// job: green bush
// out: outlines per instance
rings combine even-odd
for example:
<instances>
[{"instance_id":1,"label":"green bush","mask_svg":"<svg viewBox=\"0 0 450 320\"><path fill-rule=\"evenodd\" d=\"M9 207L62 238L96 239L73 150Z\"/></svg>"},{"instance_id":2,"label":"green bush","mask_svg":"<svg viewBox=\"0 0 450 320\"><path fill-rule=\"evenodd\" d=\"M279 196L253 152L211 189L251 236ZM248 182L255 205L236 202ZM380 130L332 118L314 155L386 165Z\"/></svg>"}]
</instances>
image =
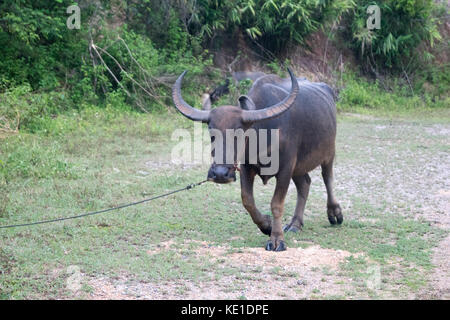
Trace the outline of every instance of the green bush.
<instances>
[{"instance_id":1,"label":"green bush","mask_svg":"<svg viewBox=\"0 0 450 320\"><path fill-rule=\"evenodd\" d=\"M381 0L377 1L369 0L357 0L354 9L347 18L350 28L346 31L351 33L348 37L355 52L360 57L361 63L371 69L380 69L387 68L394 71L398 70L402 71L408 67L411 67L411 60L414 56L414 51L418 45L425 41L432 45L441 38L437 28L437 19L433 13L437 8L432 0ZM369 30L366 24L368 17L367 10L368 6L373 4L380 6L380 29Z\"/></svg>"},{"instance_id":2,"label":"green bush","mask_svg":"<svg viewBox=\"0 0 450 320\"><path fill-rule=\"evenodd\" d=\"M20 130L44 133L62 131L65 124L57 118L73 109L79 111L93 105L121 110L160 111L172 105L171 88L176 76L184 70L189 70L183 89L183 95L190 104L199 106L201 93L222 74L212 67L212 58L206 49L221 44L221 38L245 34L249 43L256 41L264 47L274 51L280 51L292 44L304 43L307 36L320 28L325 29L347 12L343 26L350 26L346 35L364 64L368 61L377 68L383 66L393 69L405 66L406 72L416 71L409 87L422 93L424 101L445 100L448 95L449 77L445 67L425 67L425 59L414 61L414 49L425 41L432 43L439 38L436 27L439 13L431 0L386 0L377 2L382 9L381 29L368 32L365 28L367 6L374 2L367 0L242 0L219 1L213 0L182 1L176 0L129 0L80 2L82 29L72 31L66 27L66 8L74 2L68 0L3 0L0 4L0 126L15 128L18 119ZM365 104L367 91L358 92L357 86L350 86L355 92L348 92L358 105ZM278 73L282 72L272 55L268 66ZM89 45L92 40L99 48L101 59Z\"/></svg>"},{"instance_id":3,"label":"green bush","mask_svg":"<svg viewBox=\"0 0 450 320\"><path fill-rule=\"evenodd\" d=\"M163 49L156 49L150 38L130 30L125 24L118 32L110 33L105 33L105 37L97 44L99 47L108 48L107 52L99 51L104 62L115 76L114 78L104 65L99 65L96 69L97 84L96 93L106 99L112 92L119 92L128 104L135 106L137 110L144 111L160 110L171 104L171 88L176 76L180 74L185 70L189 70L189 76L203 75L206 68L212 65L212 60L207 51L202 55L194 56L191 51L172 51L167 48ZM202 86L195 77L195 81L186 81L185 86L188 91L197 91ZM103 91L107 87L107 92Z\"/></svg>"},{"instance_id":4,"label":"green bush","mask_svg":"<svg viewBox=\"0 0 450 320\"><path fill-rule=\"evenodd\" d=\"M423 92L424 96L428 97L433 100L444 100L450 98L450 74L448 71L448 65L436 65L431 64L425 67L419 68L416 71L415 90L418 92ZM448 108L450 105L447 105Z\"/></svg>"},{"instance_id":5,"label":"green bush","mask_svg":"<svg viewBox=\"0 0 450 320\"><path fill-rule=\"evenodd\" d=\"M87 41L86 31L80 30L71 30L67 28L66 23L67 16L66 8L74 2L66 0L55 1L31 0L18 1L5 0L0 3L0 52L2 59L0 59L0 90L17 85L30 85L33 90L43 89L50 90L69 84L72 80L70 76L75 68L79 68L81 64L80 54L86 49Z\"/></svg>"},{"instance_id":6,"label":"green bush","mask_svg":"<svg viewBox=\"0 0 450 320\"><path fill-rule=\"evenodd\" d=\"M369 81L361 78L352 73L347 73L343 75L343 82L346 86L340 91L337 106L339 111L354 112L369 112L372 110L378 113L382 112L395 113L408 112L448 107L450 104L450 98L432 101L428 96L422 97L416 94L411 96L408 88L398 84L392 83L391 92L385 90L378 81Z\"/></svg>"},{"instance_id":7,"label":"green bush","mask_svg":"<svg viewBox=\"0 0 450 320\"><path fill-rule=\"evenodd\" d=\"M19 129L24 129L29 132L34 132L41 131L42 123L62 112L70 109L71 105L67 103L67 95L63 92L52 91L54 92L33 93L30 85L22 85L6 90L0 97L1 101L0 108L1 123L6 127L15 128L17 123Z\"/></svg>"},{"instance_id":8,"label":"green bush","mask_svg":"<svg viewBox=\"0 0 450 320\"><path fill-rule=\"evenodd\" d=\"M354 6L353 0L234 0L230 1L198 0L197 11L194 11L190 30L195 33L212 38L224 31L231 33L238 31L245 32L251 39L257 39L264 47L278 52L291 44L303 44L306 36L317 30L326 23L338 19L341 14Z\"/></svg>"},{"instance_id":9,"label":"green bush","mask_svg":"<svg viewBox=\"0 0 450 320\"><path fill-rule=\"evenodd\" d=\"M113 92L118 92L121 97L126 96L125 103L135 106L139 110L149 111L162 108L169 103L171 80L160 81L161 78L181 73L186 68L193 74L203 73L204 67L211 64L211 58L198 52L193 54L191 45L195 38L190 36L183 28L176 11L171 7L167 26L162 21L166 12L159 8L154 1L135 2L121 1L111 2L104 0L92 3L86 2L80 3L82 18L80 30L67 29L66 22L68 15L65 8L74 3L68 0L46 1L37 1L25 0L21 1L5 0L0 5L0 92L6 92L8 99L26 89L27 93L38 91L49 95L28 95L27 99L32 99L30 106L18 106L18 101L13 102L12 110L2 110L0 117L12 117L11 113L19 110L23 125L31 129L32 118L65 112L66 106L79 108L84 104L105 104ZM132 28L125 23L118 29L109 29L110 15L117 13L121 6L126 6L129 11L124 22L131 22ZM34 99L54 100L54 90L65 92L65 101L61 101L59 110L44 110L43 103ZM105 52L100 52L106 67L93 50L88 50L91 38L98 47L106 48L110 56ZM148 38L144 25L150 26L159 32L152 32ZM146 92L129 78L134 79L145 88ZM107 69L109 68L120 83L116 81ZM51 109L58 105L49 100ZM148 19L146 24L141 23L143 18ZM117 65L116 61L122 66L126 73Z\"/></svg>"}]
</instances>

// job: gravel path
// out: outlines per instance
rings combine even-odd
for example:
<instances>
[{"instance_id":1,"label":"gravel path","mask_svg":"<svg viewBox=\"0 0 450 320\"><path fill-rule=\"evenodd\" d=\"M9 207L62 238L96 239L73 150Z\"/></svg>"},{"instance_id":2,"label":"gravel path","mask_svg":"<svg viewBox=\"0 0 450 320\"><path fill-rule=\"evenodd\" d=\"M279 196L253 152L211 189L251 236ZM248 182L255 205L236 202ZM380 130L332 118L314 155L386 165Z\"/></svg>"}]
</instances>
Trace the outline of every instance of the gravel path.
<instances>
[{"instance_id":1,"label":"gravel path","mask_svg":"<svg viewBox=\"0 0 450 320\"><path fill-rule=\"evenodd\" d=\"M422 218L440 228L450 232L450 125L433 123L427 124L420 124L414 121L389 121L376 119L372 120L361 119L339 127L341 131L338 137L338 157L336 163L337 189L337 193L344 196L340 200L345 204L349 204L347 209L351 208L351 202L344 195L360 196L376 207L382 199L383 205L379 207L384 209L380 214L387 212L395 212L411 218L418 219ZM429 286L416 296L417 298L450 299L450 235L434 250L433 263L436 267L431 277ZM353 154L346 154L347 150L351 151L355 150L355 144L361 153L358 158ZM360 157L366 158L362 163Z\"/></svg>"}]
</instances>

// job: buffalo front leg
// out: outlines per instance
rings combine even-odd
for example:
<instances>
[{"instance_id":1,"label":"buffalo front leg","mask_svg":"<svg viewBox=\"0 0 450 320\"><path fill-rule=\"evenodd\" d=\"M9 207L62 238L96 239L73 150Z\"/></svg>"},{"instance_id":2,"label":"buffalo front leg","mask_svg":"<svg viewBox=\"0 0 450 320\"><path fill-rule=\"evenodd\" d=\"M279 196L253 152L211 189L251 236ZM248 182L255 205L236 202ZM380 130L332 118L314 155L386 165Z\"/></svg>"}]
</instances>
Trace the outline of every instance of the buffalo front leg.
<instances>
[{"instance_id":1,"label":"buffalo front leg","mask_svg":"<svg viewBox=\"0 0 450 320\"><path fill-rule=\"evenodd\" d=\"M296 232L300 231L303 225L303 216L305 207L309 192L311 182L310 175L306 174L302 176L293 176L292 179L296 185L297 193L297 201L295 210L294 215L290 223L283 227L284 232Z\"/></svg>"},{"instance_id":2,"label":"buffalo front leg","mask_svg":"<svg viewBox=\"0 0 450 320\"><path fill-rule=\"evenodd\" d=\"M263 215L256 207L253 192L253 188L254 180L256 173L254 170L245 166L241 166L240 176L241 190L241 196L243 205L250 215L253 221L264 234L269 235L271 234L272 227L271 224L271 217L268 215Z\"/></svg>"},{"instance_id":3,"label":"buffalo front leg","mask_svg":"<svg viewBox=\"0 0 450 320\"><path fill-rule=\"evenodd\" d=\"M327 193L327 213L329 222L334 225L335 223L341 224L343 221L343 217L341 208L339 204L335 198L333 191L333 159L327 164L322 164L322 176L326 187Z\"/></svg>"},{"instance_id":4,"label":"buffalo front leg","mask_svg":"<svg viewBox=\"0 0 450 320\"><path fill-rule=\"evenodd\" d=\"M271 207L273 219L272 224L272 231L270 236L270 240L268 241L266 246L266 250L281 251L286 250L286 246L284 240L284 236L282 226L282 219L284 208L284 203L290 180L290 176L281 176L283 175L277 177L277 180L274 195L271 202Z\"/></svg>"}]
</instances>

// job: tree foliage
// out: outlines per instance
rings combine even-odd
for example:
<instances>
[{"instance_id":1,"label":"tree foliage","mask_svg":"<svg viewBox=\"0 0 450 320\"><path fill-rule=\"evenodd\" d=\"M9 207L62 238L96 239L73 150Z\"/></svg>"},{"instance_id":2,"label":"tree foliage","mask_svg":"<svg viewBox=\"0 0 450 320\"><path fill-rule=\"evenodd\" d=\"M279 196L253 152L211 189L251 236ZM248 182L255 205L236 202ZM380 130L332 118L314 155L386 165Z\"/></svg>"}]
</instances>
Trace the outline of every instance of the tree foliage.
<instances>
[{"instance_id":1,"label":"tree foliage","mask_svg":"<svg viewBox=\"0 0 450 320\"><path fill-rule=\"evenodd\" d=\"M431 44L440 39L437 27L437 9L432 0L283 0L112 0L78 1L81 11L81 30L67 29L66 22L69 15L65 9L74 3L70 0L2 0L0 6L0 94L27 91L26 96L36 92L63 92L65 110L69 105L80 108L84 103L103 104L114 99L147 111L170 102L170 87L175 75L188 68L191 75L200 74L211 65L210 53L205 50L212 43L219 45L221 37L234 38L239 32L250 44L256 42L259 46L277 53L292 45L304 45L307 36L320 29L329 30L330 24L339 25L344 31L344 41L360 58L361 66L391 70L418 67L412 61L417 46L425 42ZM381 7L381 30L367 30L367 6L376 3ZM56 112L52 104L52 108L37 108L27 115L39 112ZM201 83L193 81L189 90L198 91ZM448 79L433 71L429 79ZM15 117L16 112L9 112L9 117Z\"/></svg>"},{"instance_id":2,"label":"tree foliage","mask_svg":"<svg viewBox=\"0 0 450 320\"><path fill-rule=\"evenodd\" d=\"M190 30L197 33L202 37L213 38L223 31L232 33L236 31L245 32L251 39L259 40L264 47L277 52L291 44L303 44L306 36L317 30L329 22L339 18L342 13L353 7L355 1L349 0L235 0L228 1L206 0L199 0L197 7L193 9Z\"/></svg>"},{"instance_id":3,"label":"tree foliage","mask_svg":"<svg viewBox=\"0 0 450 320\"><path fill-rule=\"evenodd\" d=\"M378 64L381 68L400 69L406 60L408 62L413 58L415 48L424 41L433 46L434 42L441 39L440 35L437 28L437 20L433 12L436 8L432 0L385 0L381 1L365 0L359 0L353 11L349 17L351 44L357 54L361 57L363 61L367 61L373 67ZM367 7L374 4L378 5L381 10L381 24L380 29L369 30L366 25L367 16Z\"/></svg>"},{"instance_id":4,"label":"tree foliage","mask_svg":"<svg viewBox=\"0 0 450 320\"><path fill-rule=\"evenodd\" d=\"M0 61L0 89L7 87L28 83L35 90L40 88L53 89L64 85L69 76L70 70L80 66L80 57L75 55L86 47L87 41L80 32L74 32L66 27L66 21L67 15L65 11L70 2L66 1L31 1L22 0L18 1L1 1L0 6L0 53L2 57Z\"/></svg>"}]
</instances>

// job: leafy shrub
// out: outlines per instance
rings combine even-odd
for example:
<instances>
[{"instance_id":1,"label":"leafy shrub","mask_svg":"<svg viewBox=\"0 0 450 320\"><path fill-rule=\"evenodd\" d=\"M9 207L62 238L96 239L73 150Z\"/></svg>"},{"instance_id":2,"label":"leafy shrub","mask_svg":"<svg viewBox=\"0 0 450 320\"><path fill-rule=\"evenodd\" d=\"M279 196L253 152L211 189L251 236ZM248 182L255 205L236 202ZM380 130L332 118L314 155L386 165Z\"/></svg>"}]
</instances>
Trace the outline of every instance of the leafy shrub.
<instances>
[{"instance_id":1,"label":"leafy shrub","mask_svg":"<svg viewBox=\"0 0 450 320\"><path fill-rule=\"evenodd\" d=\"M441 37L437 29L437 20L433 14L435 7L433 0L382 0L378 1L368 0L357 0L355 8L347 18L349 21L351 35L349 37L357 55L360 57L364 64L368 63L367 67L376 69L377 65L382 68L386 68L401 71L409 66L413 57L414 49L421 43L425 41L433 45L435 41L441 39ZM380 8L380 29L368 30L366 23L368 16L367 11L368 5L377 4Z\"/></svg>"},{"instance_id":2,"label":"leafy shrub","mask_svg":"<svg viewBox=\"0 0 450 320\"><path fill-rule=\"evenodd\" d=\"M306 36L317 30L325 23L336 19L344 12L353 7L354 2L350 0L244 0L223 1L206 0L198 0L198 10L193 12L191 31L196 31L202 36L206 35L210 38L215 37L219 31L233 32L237 30L245 32L250 38L259 40L263 46L275 51L280 51L288 45L303 43Z\"/></svg>"},{"instance_id":3,"label":"leafy shrub","mask_svg":"<svg viewBox=\"0 0 450 320\"><path fill-rule=\"evenodd\" d=\"M136 106L138 110L145 111L159 110L171 104L171 88L175 79L173 75L179 75L185 70L189 70L190 75L200 75L205 73L205 68L211 65L213 61L206 51L204 55L194 56L191 51L181 51L177 52L164 49L158 50L149 38L130 30L125 24L117 36L117 32L106 35L98 45L98 52L102 57L96 59L98 73L96 73L97 92L101 96L103 90L103 97L106 98L113 91L120 92L121 96L125 98L125 102L131 105ZM195 88L199 88L200 84L196 81L190 81L186 83L186 88L191 91ZM99 49L106 46L107 50Z\"/></svg>"},{"instance_id":4,"label":"leafy shrub","mask_svg":"<svg viewBox=\"0 0 450 320\"><path fill-rule=\"evenodd\" d=\"M444 100L450 98L450 74L448 71L448 65L435 65L431 64L427 66L422 68L418 68L416 71L415 90L419 92L423 92L424 95L429 97L433 100Z\"/></svg>"},{"instance_id":5,"label":"leafy shrub","mask_svg":"<svg viewBox=\"0 0 450 320\"><path fill-rule=\"evenodd\" d=\"M33 90L41 89L50 90L61 86L69 80L74 68L79 68L81 61L80 57L87 44L86 30L69 30L66 25L67 14L65 9L73 3L67 0L53 1L21 1L5 0L0 3L0 53L2 57L0 61L0 90L13 86L29 84Z\"/></svg>"},{"instance_id":6,"label":"leafy shrub","mask_svg":"<svg viewBox=\"0 0 450 320\"><path fill-rule=\"evenodd\" d=\"M42 122L44 122L62 112L69 110L71 106L66 101L66 95L62 92L36 93L32 93L32 88L28 85L22 85L6 90L6 92L0 95L2 102L0 105L0 114L3 118L5 122L14 123L18 123L18 129L24 129L29 132L33 132L40 131Z\"/></svg>"},{"instance_id":7,"label":"leafy shrub","mask_svg":"<svg viewBox=\"0 0 450 320\"><path fill-rule=\"evenodd\" d=\"M337 106L339 111L362 112L366 112L372 110L391 112L405 112L419 110L429 110L436 108L448 107L450 104L450 99L448 98L441 100L433 101L426 96L424 100L420 95L411 95L408 89L403 86L394 83L392 86L392 92L388 92L380 86L379 81L368 81L361 78L352 73L347 73L343 75L343 80L345 87L340 91Z\"/></svg>"},{"instance_id":8,"label":"leafy shrub","mask_svg":"<svg viewBox=\"0 0 450 320\"><path fill-rule=\"evenodd\" d=\"M281 51L291 44L302 43L309 34L336 21L348 11L344 25L349 25L347 38L363 62L370 61L371 65L386 66L392 69L403 67L410 70L419 70L411 87L424 89L424 99L441 99L447 96L449 79L445 68L424 68L425 62L418 64L412 61L414 49L423 41L433 42L439 38L436 27L436 9L431 0L391 0L377 1L382 10L381 29L368 32L365 28L367 6L374 2L367 0L234 0L227 1L205 0L190 1L168 0L116 0L80 1L82 30L69 30L66 25L66 8L74 2L67 0L5 0L0 3L0 97L0 126L14 127L19 119L19 127L30 132L57 132L64 123L52 119L73 109L81 109L94 105L122 110L133 109L146 112L159 111L172 104L170 91L176 76L184 70L190 70L183 88L183 94L189 103L198 106L201 93L220 73L212 67L212 58L206 48L222 36L233 36L237 33L248 35L249 43L253 40L274 51ZM354 92L353 98L364 102L364 92ZM267 64L277 73L281 71L276 62ZM91 40L97 45L101 59L90 46Z\"/></svg>"}]
</instances>

